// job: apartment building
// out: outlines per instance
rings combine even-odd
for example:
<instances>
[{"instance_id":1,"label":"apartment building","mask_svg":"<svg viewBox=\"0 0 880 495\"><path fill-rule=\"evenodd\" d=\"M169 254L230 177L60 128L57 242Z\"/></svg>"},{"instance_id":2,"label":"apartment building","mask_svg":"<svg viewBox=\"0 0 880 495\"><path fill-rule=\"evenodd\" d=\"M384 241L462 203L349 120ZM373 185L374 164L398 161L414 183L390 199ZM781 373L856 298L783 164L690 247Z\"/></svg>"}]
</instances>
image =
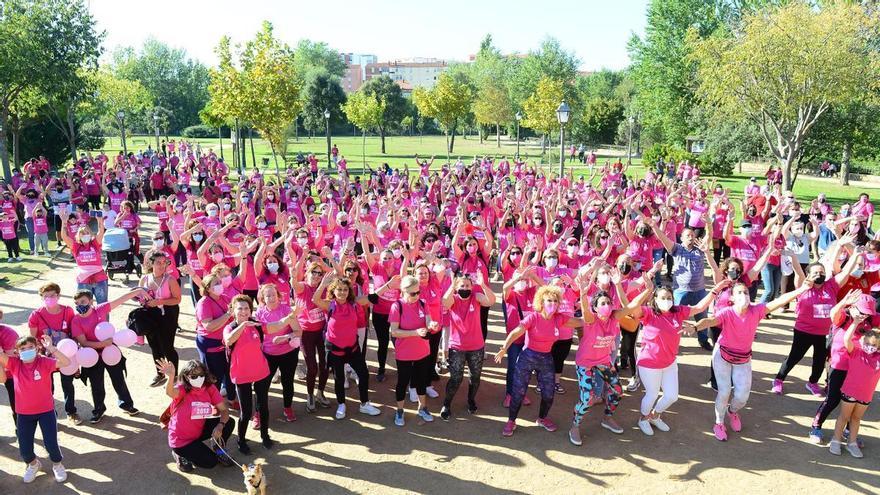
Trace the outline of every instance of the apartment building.
<instances>
[{"instance_id":1,"label":"apartment building","mask_svg":"<svg viewBox=\"0 0 880 495\"><path fill-rule=\"evenodd\" d=\"M439 75L448 68L447 62L442 60L417 58L412 60L386 62L367 64L364 69L364 81L384 75L388 76L395 81L408 83L409 88L418 87L430 88L434 86Z\"/></svg>"}]
</instances>

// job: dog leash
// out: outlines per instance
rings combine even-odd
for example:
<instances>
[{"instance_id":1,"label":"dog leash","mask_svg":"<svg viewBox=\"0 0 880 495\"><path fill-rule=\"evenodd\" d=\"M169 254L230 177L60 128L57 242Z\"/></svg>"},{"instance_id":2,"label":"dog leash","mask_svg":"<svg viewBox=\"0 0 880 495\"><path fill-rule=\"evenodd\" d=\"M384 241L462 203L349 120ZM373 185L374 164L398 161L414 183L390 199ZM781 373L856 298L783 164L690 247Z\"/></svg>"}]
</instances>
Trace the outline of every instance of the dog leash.
<instances>
[{"instance_id":1,"label":"dog leash","mask_svg":"<svg viewBox=\"0 0 880 495\"><path fill-rule=\"evenodd\" d=\"M224 455L240 468L245 468L240 464L227 452L225 450L212 436L212 441L220 453Z\"/></svg>"}]
</instances>

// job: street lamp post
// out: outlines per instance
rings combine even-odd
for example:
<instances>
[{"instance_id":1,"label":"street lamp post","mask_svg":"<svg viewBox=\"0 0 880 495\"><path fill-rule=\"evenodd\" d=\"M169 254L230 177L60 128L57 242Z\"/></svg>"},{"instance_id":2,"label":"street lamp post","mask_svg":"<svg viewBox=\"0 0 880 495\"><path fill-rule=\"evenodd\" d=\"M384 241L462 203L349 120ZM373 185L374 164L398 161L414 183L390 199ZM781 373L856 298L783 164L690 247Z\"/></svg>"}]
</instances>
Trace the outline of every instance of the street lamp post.
<instances>
[{"instance_id":1,"label":"street lamp post","mask_svg":"<svg viewBox=\"0 0 880 495\"><path fill-rule=\"evenodd\" d=\"M120 125L121 137L124 155L127 156L127 151L125 131L125 125L124 121L125 117L125 113L122 109L117 112L117 116Z\"/></svg>"},{"instance_id":2,"label":"street lamp post","mask_svg":"<svg viewBox=\"0 0 880 495\"><path fill-rule=\"evenodd\" d=\"M516 138L517 144L516 159L519 160L520 152L520 122L522 118L522 114L518 111L515 115L516 125Z\"/></svg>"},{"instance_id":3,"label":"street lamp post","mask_svg":"<svg viewBox=\"0 0 880 495\"><path fill-rule=\"evenodd\" d=\"M632 135L634 122L634 118L631 114L628 118L629 128L628 138L627 155L628 159L627 163L631 165L631 147Z\"/></svg>"},{"instance_id":4,"label":"street lamp post","mask_svg":"<svg viewBox=\"0 0 880 495\"><path fill-rule=\"evenodd\" d=\"M564 174L564 164L565 160L564 143L564 126L569 121L570 113L570 109L564 100L563 100L556 110L557 118L560 125L560 172L559 170L560 179Z\"/></svg>"},{"instance_id":5,"label":"street lamp post","mask_svg":"<svg viewBox=\"0 0 880 495\"><path fill-rule=\"evenodd\" d=\"M324 113L325 121L325 126L327 145L327 158L328 162L327 167L330 170L332 161L331 158L331 137L330 133L329 124L330 113L329 109L325 109Z\"/></svg>"},{"instance_id":6,"label":"street lamp post","mask_svg":"<svg viewBox=\"0 0 880 495\"><path fill-rule=\"evenodd\" d=\"M160 116L159 118L158 114L154 114L153 117L155 129L156 147L156 153L158 153L160 149L160 143L159 124Z\"/></svg>"}]
</instances>

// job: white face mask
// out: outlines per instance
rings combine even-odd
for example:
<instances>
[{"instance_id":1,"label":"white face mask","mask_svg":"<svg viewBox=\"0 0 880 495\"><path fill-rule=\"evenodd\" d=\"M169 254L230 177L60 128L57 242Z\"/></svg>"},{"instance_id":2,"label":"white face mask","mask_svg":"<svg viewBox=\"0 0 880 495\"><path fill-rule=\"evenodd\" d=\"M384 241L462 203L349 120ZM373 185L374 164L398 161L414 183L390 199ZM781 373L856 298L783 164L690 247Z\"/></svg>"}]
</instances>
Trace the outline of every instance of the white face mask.
<instances>
[{"instance_id":1,"label":"white face mask","mask_svg":"<svg viewBox=\"0 0 880 495\"><path fill-rule=\"evenodd\" d=\"M308 238L297 238L297 243L301 246L306 246L308 243Z\"/></svg>"},{"instance_id":2,"label":"white face mask","mask_svg":"<svg viewBox=\"0 0 880 495\"><path fill-rule=\"evenodd\" d=\"M597 281L598 281L600 285L606 285L610 283L611 279L610 280L610 275L606 274L601 274L597 276Z\"/></svg>"},{"instance_id":3,"label":"white face mask","mask_svg":"<svg viewBox=\"0 0 880 495\"><path fill-rule=\"evenodd\" d=\"M400 257L402 253L401 249L394 249L393 248L392 253L395 258L399 258Z\"/></svg>"},{"instance_id":4,"label":"white face mask","mask_svg":"<svg viewBox=\"0 0 880 495\"><path fill-rule=\"evenodd\" d=\"M443 265L437 264L433 266L432 270L436 273L440 273L445 271L445 267Z\"/></svg>"},{"instance_id":5,"label":"white face mask","mask_svg":"<svg viewBox=\"0 0 880 495\"><path fill-rule=\"evenodd\" d=\"M218 263L222 262L224 258L224 254L221 252L214 252L211 257L214 262Z\"/></svg>"},{"instance_id":6,"label":"white face mask","mask_svg":"<svg viewBox=\"0 0 880 495\"><path fill-rule=\"evenodd\" d=\"M259 229L266 229L267 225L267 223L265 222L258 222L257 226L258 226Z\"/></svg>"},{"instance_id":7,"label":"white face mask","mask_svg":"<svg viewBox=\"0 0 880 495\"><path fill-rule=\"evenodd\" d=\"M92 239L92 236L87 234L81 236L81 242L85 244L90 243Z\"/></svg>"},{"instance_id":8,"label":"white face mask","mask_svg":"<svg viewBox=\"0 0 880 495\"><path fill-rule=\"evenodd\" d=\"M860 342L862 350L867 354L873 354L877 352L878 352L878 347L867 343L865 338L862 338Z\"/></svg>"},{"instance_id":9,"label":"white face mask","mask_svg":"<svg viewBox=\"0 0 880 495\"><path fill-rule=\"evenodd\" d=\"M514 290L517 292L522 292L526 290L529 284L525 281L520 281L515 283Z\"/></svg>"},{"instance_id":10,"label":"white face mask","mask_svg":"<svg viewBox=\"0 0 880 495\"><path fill-rule=\"evenodd\" d=\"M552 269L556 267L559 261L555 258L548 258L546 259L545 260L545 267L548 268Z\"/></svg>"},{"instance_id":11,"label":"white face mask","mask_svg":"<svg viewBox=\"0 0 880 495\"><path fill-rule=\"evenodd\" d=\"M224 290L224 288L221 283L221 285L218 285L212 286L211 291L215 296L219 296L223 294Z\"/></svg>"},{"instance_id":12,"label":"white face mask","mask_svg":"<svg viewBox=\"0 0 880 495\"><path fill-rule=\"evenodd\" d=\"M205 377L203 376L199 376L201 377L193 378L188 378L188 380L191 386L195 388L201 388L203 385L205 381Z\"/></svg>"},{"instance_id":13,"label":"white face mask","mask_svg":"<svg viewBox=\"0 0 880 495\"><path fill-rule=\"evenodd\" d=\"M673 302L672 300L664 299L657 299L656 302L657 307L662 311L669 311L673 306Z\"/></svg>"},{"instance_id":14,"label":"white face mask","mask_svg":"<svg viewBox=\"0 0 880 495\"><path fill-rule=\"evenodd\" d=\"M274 274L278 272L279 268L279 264L277 263L267 263L266 267L270 272Z\"/></svg>"},{"instance_id":15,"label":"white face mask","mask_svg":"<svg viewBox=\"0 0 880 495\"><path fill-rule=\"evenodd\" d=\"M801 236L804 234L804 230L801 228L793 229L795 228L791 229L791 233L796 236Z\"/></svg>"},{"instance_id":16,"label":"white face mask","mask_svg":"<svg viewBox=\"0 0 880 495\"><path fill-rule=\"evenodd\" d=\"M157 248L162 248L164 245L164 239L155 239L154 242L154 246Z\"/></svg>"},{"instance_id":17,"label":"white face mask","mask_svg":"<svg viewBox=\"0 0 880 495\"><path fill-rule=\"evenodd\" d=\"M574 257L576 254L578 249L577 246L567 246L567 253L569 256L570 257Z\"/></svg>"},{"instance_id":18,"label":"white face mask","mask_svg":"<svg viewBox=\"0 0 880 495\"><path fill-rule=\"evenodd\" d=\"M748 295L742 293L734 294L731 299L736 307L743 307L749 304Z\"/></svg>"}]
</instances>

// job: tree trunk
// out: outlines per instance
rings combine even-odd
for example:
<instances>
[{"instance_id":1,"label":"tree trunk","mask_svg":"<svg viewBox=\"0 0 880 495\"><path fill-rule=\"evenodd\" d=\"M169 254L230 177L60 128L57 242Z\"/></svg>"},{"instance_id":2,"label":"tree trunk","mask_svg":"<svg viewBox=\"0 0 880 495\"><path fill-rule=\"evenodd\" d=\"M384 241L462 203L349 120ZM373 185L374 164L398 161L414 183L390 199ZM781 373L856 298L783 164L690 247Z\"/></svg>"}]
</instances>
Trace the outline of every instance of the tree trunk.
<instances>
[{"instance_id":1,"label":"tree trunk","mask_svg":"<svg viewBox=\"0 0 880 495\"><path fill-rule=\"evenodd\" d=\"M496 147L500 148L500 123L496 123Z\"/></svg>"},{"instance_id":2,"label":"tree trunk","mask_svg":"<svg viewBox=\"0 0 880 495\"><path fill-rule=\"evenodd\" d=\"M454 151L454 145L456 134L456 128L454 125L451 130L451 138L449 142L449 153L453 153Z\"/></svg>"},{"instance_id":3,"label":"tree trunk","mask_svg":"<svg viewBox=\"0 0 880 495\"><path fill-rule=\"evenodd\" d=\"M2 166L5 177L7 181L11 181L12 176L9 161L8 144L6 131L8 128L8 105L5 104L0 107L0 129L3 129L0 132L0 161L2 161Z\"/></svg>"},{"instance_id":4,"label":"tree trunk","mask_svg":"<svg viewBox=\"0 0 880 495\"><path fill-rule=\"evenodd\" d=\"M840 181L841 185L848 186L849 184L850 162L852 148L852 144L850 140L846 140L843 147L841 165L839 173L840 175Z\"/></svg>"},{"instance_id":5,"label":"tree trunk","mask_svg":"<svg viewBox=\"0 0 880 495\"><path fill-rule=\"evenodd\" d=\"M222 130L222 126L221 125L219 128L218 126L218 136L219 140L220 156L221 160L225 160L223 152Z\"/></svg>"},{"instance_id":6,"label":"tree trunk","mask_svg":"<svg viewBox=\"0 0 880 495\"><path fill-rule=\"evenodd\" d=\"M12 142L13 156L12 160L13 168L20 168L20 129L16 125L12 130Z\"/></svg>"},{"instance_id":7,"label":"tree trunk","mask_svg":"<svg viewBox=\"0 0 880 495\"><path fill-rule=\"evenodd\" d=\"M67 125L68 131L67 135L68 143L70 147L72 159L75 161L77 160L77 138L74 117L73 113L70 108L68 108L67 117Z\"/></svg>"},{"instance_id":8,"label":"tree trunk","mask_svg":"<svg viewBox=\"0 0 880 495\"><path fill-rule=\"evenodd\" d=\"M787 158L780 159L780 166L782 169L783 174L782 181L782 185L783 191L790 191L792 187L793 183L791 165L792 165L792 161L790 157L785 157Z\"/></svg>"},{"instance_id":9,"label":"tree trunk","mask_svg":"<svg viewBox=\"0 0 880 495\"><path fill-rule=\"evenodd\" d=\"M257 162L256 162L254 146L253 137L253 130L252 126L249 130L249 138L252 158L252 162L255 168L257 167ZM275 160L276 168L276 174L277 172L277 159ZM273 157L274 155L274 147L273 149Z\"/></svg>"},{"instance_id":10,"label":"tree trunk","mask_svg":"<svg viewBox=\"0 0 880 495\"><path fill-rule=\"evenodd\" d=\"M380 134L380 150L381 154L385 154L386 153L385 140L385 130L384 126L380 126L379 128Z\"/></svg>"},{"instance_id":11,"label":"tree trunk","mask_svg":"<svg viewBox=\"0 0 880 495\"><path fill-rule=\"evenodd\" d=\"M363 163L361 172L363 175L363 173L366 169L365 149L366 139L366 132L364 128L362 131L362 159Z\"/></svg>"}]
</instances>

